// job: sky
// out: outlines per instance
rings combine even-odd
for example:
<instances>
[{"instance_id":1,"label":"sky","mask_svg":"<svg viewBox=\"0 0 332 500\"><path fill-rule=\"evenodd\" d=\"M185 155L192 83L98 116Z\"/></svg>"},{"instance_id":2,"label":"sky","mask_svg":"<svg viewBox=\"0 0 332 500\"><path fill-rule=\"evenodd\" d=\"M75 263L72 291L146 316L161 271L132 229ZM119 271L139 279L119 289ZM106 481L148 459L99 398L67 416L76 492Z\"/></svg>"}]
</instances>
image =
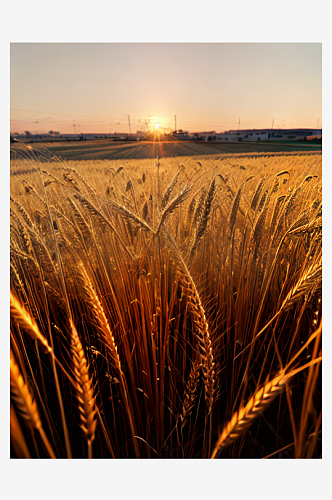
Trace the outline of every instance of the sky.
<instances>
[{"instance_id":1,"label":"sky","mask_svg":"<svg viewBox=\"0 0 332 500\"><path fill-rule=\"evenodd\" d=\"M253 128L289 128L322 128L322 43L200 43L10 43L10 133L22 133L27 130L34 134L53 130L62 133L108 133L135 132L157 123L164 127L174 129L176 116L177 128L191 132Z\"/></svg>"}]
</instances>

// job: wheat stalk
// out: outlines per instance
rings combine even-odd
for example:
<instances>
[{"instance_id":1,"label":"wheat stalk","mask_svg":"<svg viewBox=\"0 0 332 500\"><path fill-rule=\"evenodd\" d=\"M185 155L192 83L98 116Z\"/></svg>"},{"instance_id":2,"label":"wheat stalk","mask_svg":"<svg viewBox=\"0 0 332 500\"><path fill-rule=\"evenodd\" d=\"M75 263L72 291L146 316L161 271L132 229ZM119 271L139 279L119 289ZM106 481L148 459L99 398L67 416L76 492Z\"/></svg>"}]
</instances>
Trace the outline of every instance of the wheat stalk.
<instances>
[{"instance_id":1,"label":"wheat stalk","mask_svg":"<svg viewBox=\"0 0 332 500\"><path fill-rule=\"evenodd\" d=\"M211 456L213 460L221 450L221 449L234 442L250 427L255 419L265 411L265 410L278 395L282 393L287 382L295 375L306 368L321 361L322 357L318 357L307 364L287 374L282 369L277 376L270 381L266 383L258 390L254 394L246 405L241 407L240 410L234 413L230 421L224 427L223 431L219 437Z\"/></svg>"},{"instance_id":2,"label":"wheat stalk","mask_svg":"<svg viewBox=\"0 0 332 500\"><path fill-rule=\"evenodd\" d=\"M263 177L258 184L256 188L252 199L251 206L252 209L255 210L262 190L266 179L267 178Z\"/></svg>"},{"instance_id":3,"label":"wheat stalk","mask_svg":"<svg viewBox=\"0 0 332 500\"><path fill-rule=\"evenodd\" d=\"M211 412L214 401L215 380L214 361L210 330L200 296L196 287L195 283L183 258L174 240L164 224L163 226L164 232L178 258L182 268L187 278L191 296L189 295L190 302L189 303L191 311L195 319L192 320L197 329L195 332L199 345L202 364L202 369L204 377L205 395L208 406L208 412Z\"/></svg>"},{"instance_id":4,"label":"wheat stalk","mask_svg":"<svg viewBox=\"0 0 332 500\"><path fill-rule=\"evenodd\" d=\"M78 402L78 406L80 414L81 428L88 441L89 453L89 458L92 458L91 445L95 437L95 431L97 422L96 418L95 399L93 395L94 390L92 385L92 381L90 377L87 361L85 357L83 348L75 327L72 321L70 319L71 339L71 349L74 368L74 374L76 382L76 395Z\"/></svg>"},{"instance_id":5,"label":"wheat stalk","mask_svg":"<svg viewBox=\"0 0 332 500\"><path fill-rule=\"evenodd\" d=\"M52 357L61 369L71 383L73 384L73 379L68 373L60 362L55 355L54 351L40 331L36 323L32 317L20 303L16 298L10 290L10 311L11 315L24 330L35 340L39 341L43 346L47 352L51 354Z\"/></svg>"},{"instance_id":6,"label":"wheat stalk","mask_svg":"<svg viewBox=\"0 0 332 500\"><path fill-rule=\"evenodd\" d=\"M243 182L239 187L236 195L233 201L232 208L229 221L230 231L232 235L237 216L237 213L239 209L240 201L244 184Z\"/></svg>"},{"instance_id":7,"label":"wheat stalk","mask_svg":"<svg viewBox=\"0 0 332 500\"><path fill-rule=\"evenodd\" d=\"M161 217L158 227L155 233L155 236L158 235L161 228L168 214L172 213L176 207L186 199L190 192L192 188L192 186L187 186L183 189L184 190L178 194L167 206L164 210Z\"/></svg>"},{"instance_id":8,"label":"wheat stalk","mask_svg":"<svg viewBox=\"0 0 332 500\"><path fill-rule=\"evenodd\" d=\"M216 184L215 178L211 183L209 191L205 202L204 207L203 213L198 227L195 240L191 249L190 257L193 258L195 251L199 244L203 236L206 229L209 216L214 196Z\"/></svg>"},{"instance_id":9,"label":"wheat stalk","mask_svg":"<svg viewBox=\"0 0 332 500\"><path fill-rule=\"evenodd\" d=\"M71 168L73 167L68 167L67 170L72 172L76 174L77 176L82 182L86 187L90 194L94 197L96 196L96 194L92 188L88 183L76 170L77 169Z\"/></svg>"},{"instance_id":10,"label":"wheat stalk","mask_svg":"<svg viewBox=\"0 0 332 500\"><path fill-rule=\"evenodd\" d=\"M45 337L41 333L36 323L32 317L20 303L16 298L10 290L10 311L11 315L23 329L24 329L35 339L39 341L48 352L53 354L53 349L49 345Z\"/></svg>"},{"instance_id":11,"label":"wheat stalk","mask_svg":"<svg viewBox=\"0 0 332 500\"><path fill-rule=\"evenodd\" d=\"M279 210L281 205L285 199L287 195L283 195L283 196L278 197L275 202L271 219L270 225L270 229L271 235L273 231L274 232L277 220L279 214Z\"/></svg>"},{"instance_id":12,"label":"wheat stalk","mask_svg":"<svg viewBox=\"0 0 332 500\"><path fill-rule=\"evenodd\" d=\"M133 222L139 227L143 230L149 231L153 233L154 233L153 229L142 219L138 216L122 205L119 204L113 200L110 201L112 202L108 202L111 206L123 215L126 219L130 219Z\"/></svg>"},{"instance_id":13,"label":"wheat stalk","mask_svg":"<svg viewBox=\"0 0 332 500\"><path fill-rule=\"evenodd\" d=\"M120 359L112 332L107 319L103 308L98 296L88 275L82 263L80 266L84 281L85 288L89 295L90 300L93 306L93 309L101 327L107 350L111 358L112 363L115 367L119 376L124 399L132 437L135 437L135 432L131 411L130 403L127 391L126 382L122 369ZM135 438L133 444L137 457L139 457L139 449Z\"/></svg>"},{"instance_id":14,"label":"wheat stalk","mask_svg":"<svg viewBox=\"0 0 332 500\"><path fill-rule=\"evenodd\" d=\"M251 245L255 245L255 247L259 247L260 242L262 235L262 234L266 220L268 206L267 202L264 208L258 217L256 221L252 230L250 243Z\"/></svg>"},{"instance_id":15,"label":"wheat stalk","mask_svg":"<svg viewBox=\"0 0 332 500\"><path fill-rule=\"evenodd\" d=\"M42 427L42 424L37 405L32 396L27 385L24 380L14 357L12 350L10 350L10 376L11 396L15 404L18 411L23 418L30 426L38 431L51 458L56 458L53 450Z\"/></svg>"},{"instance_id":16,"label":"wheat stalk","mask_svg":"<svg viewBox=\"0 0 332 500\"><path fill-rule=\"evenodd\" d=\"M221 449L237 440L252 424L255 419L264 411L275 398L278 395L284 390L285 384L290 379L283 374L276 376L272 381L267 383L257 391L255 393L250 399L248 403L237 412L233 414L232 418L224 428L218 440L212 453L211 458L214 459Z\"/></svg>"},{"instance_id":17,"label":"wheat stalk","mask_svg":"<svg viewBox=\"0 0 332 500\"><path fill-rule=\"evenodd\" d=\"M317 281L321 282L322 274L322 266L321 262L312 264L302 275L294 287L290 291L287 295L282 304L280 309L286 311L290 309L294 303L295 303L304 295L310 292L310 291L317 283Z\"/></svg>"},{"instance_id":18,"label":"wheat stalk","mask_svg":"<svg viewBox=\"0 0 332 500\"><path fill-rule=\"evenodd\" d=\"M110 327L102 305L96 292L91 280L88 275L82 263L80 267L83 277L84 287L88 293L93 309L95 315L100 325L108 352L111 358L113 364L121 377L123 376L120 359L114 337Z\"/></svg>"},{"instance_id":19,"label":"wheat stalk","mask_svg":"<svg viewBox=\"0 0 332 500\"><path fill-rule=\"evenodd\" d=\"M259 213L263 210L263 206L264 208L268 205L269 199L268 194L268 190L266 190L263 194L259 202L258 208L257 209L257 213Z\"/></svg>"},{"instance_id":20,"label":"wheat stalk","mask_svg":"<svg viewBox=\"0 0 332 500\"><path fill-rule=\"evenodd\" d=\"M25 221L28 225L28 226L33 227L34 225L30 217L24 208L18 201L11 197L10 196L10 200L14 203Z\"/></svg>"},{"instance_id":21,"label":"wheat stalk","mask_svg":"<svg viewBox=\"0 0 332 500\"><path fill-rule=\"evenodd\" d=\"M180 172L180 170L178 170L166 191L163 197L161 207L163 209L165 208L167 204L171 194L175 187L177 183Z\"/></svg>"},{"instance_id":22,"label":"wheat stalk","mask_svg":"<svg viewBox=\"0 0 332 500\"><path fill-rule=\"evenodd\" d=\"M10 374L11 394L18 411L27 423L37 430L42 427L42 424L37 406L22 376L13 354L12 350L10 350Z\"/></svg>"}]
</instances>

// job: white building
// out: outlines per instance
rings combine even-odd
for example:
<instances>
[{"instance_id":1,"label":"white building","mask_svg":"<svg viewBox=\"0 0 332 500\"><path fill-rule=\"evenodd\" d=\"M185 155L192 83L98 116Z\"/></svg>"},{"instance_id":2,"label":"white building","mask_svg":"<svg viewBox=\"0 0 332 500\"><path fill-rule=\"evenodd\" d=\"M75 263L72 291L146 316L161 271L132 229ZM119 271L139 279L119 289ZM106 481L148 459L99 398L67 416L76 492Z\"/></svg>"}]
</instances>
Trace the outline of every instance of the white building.
<instances>
[{"instance_id":1,"label":"white building","mask_svg":"<svg viewBox=\"0 0 332 500\"><path fill-rule=\"evenodd\" d=\"M203 138L204 141L209 142L234 142L255 141L268 140L268 133L264 131L247 130L237 131L232 131L232 130L224 133L208 132L200 133L199 136Z\"/></svg>"},{"instance_id":2,"label":"white building","mask_svg":"<svg viewBox=\"0 0 332 500\"><path fill-rule=\"evenodd\" d=\"M221 133L216 133L215 131L209 132L204 132L197 134L203 141L210 142L246 142L271 141L303 141L307 137L318 135L322 135L322 129L254 129L248 130L232 130Z\"/></svg>"},{"instance_id":3,"label":"white building","mask_svg":"<svg viewBox=\"0 0 332 500\"><path fill-rule=\"evenodd\" d=\"M201 132L197 134L198 137L204 139L202 140L206 142L211 140L216 134L215 130L210 132ZM196 135L195 133L194 135Z\"/></svg>"}]
</instances>

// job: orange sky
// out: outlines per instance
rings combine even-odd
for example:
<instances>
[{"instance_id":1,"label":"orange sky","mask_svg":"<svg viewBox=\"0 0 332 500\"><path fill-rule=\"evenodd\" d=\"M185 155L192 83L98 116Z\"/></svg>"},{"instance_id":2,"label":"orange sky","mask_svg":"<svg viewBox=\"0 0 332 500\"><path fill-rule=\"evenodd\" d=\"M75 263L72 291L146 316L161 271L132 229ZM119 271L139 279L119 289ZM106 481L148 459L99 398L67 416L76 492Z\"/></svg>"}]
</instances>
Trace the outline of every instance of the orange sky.
<instances>
[{"instance_id":1,"label":"orange sky","mask_svg":"<svg viewBox=\"0 0 332 500\"><path fill-rule=\"evenodd\" d=\"M147 120L169 128L174 128L174 115L177 115L177 128L191 132L215 130L219 132L230 129L242 128L270 128L274 119L274 127L322 127L322 59L320 43L71 43L11 43L10 75L11 79L11 118L10 131L21 133L27 130L35 134L55 130L61 133L114 133L129 132L129 114L132 134L144 127Z\"/></svg>"}]
</instances>

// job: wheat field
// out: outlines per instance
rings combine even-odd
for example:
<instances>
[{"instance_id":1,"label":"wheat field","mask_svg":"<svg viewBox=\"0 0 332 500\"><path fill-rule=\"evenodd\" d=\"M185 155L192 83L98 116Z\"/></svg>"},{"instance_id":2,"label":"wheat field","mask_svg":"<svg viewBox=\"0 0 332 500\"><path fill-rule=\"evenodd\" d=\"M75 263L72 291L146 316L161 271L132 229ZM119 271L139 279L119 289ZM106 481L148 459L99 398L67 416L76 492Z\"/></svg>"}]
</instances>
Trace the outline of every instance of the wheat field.
<instances>
[{"instance_id":1,"label":"wheat field","mask_svg":"<svg viewBox=\"0 0 332 500\"><path fill-rule=\"evenodd\" d=\"M131 160L64 161L41 149L26 146L11 162L10 261L11 281L10 308L11 458L322 458L322 326L322 196L321 153L249 154Z\"/></svg>"}]
</instances>

